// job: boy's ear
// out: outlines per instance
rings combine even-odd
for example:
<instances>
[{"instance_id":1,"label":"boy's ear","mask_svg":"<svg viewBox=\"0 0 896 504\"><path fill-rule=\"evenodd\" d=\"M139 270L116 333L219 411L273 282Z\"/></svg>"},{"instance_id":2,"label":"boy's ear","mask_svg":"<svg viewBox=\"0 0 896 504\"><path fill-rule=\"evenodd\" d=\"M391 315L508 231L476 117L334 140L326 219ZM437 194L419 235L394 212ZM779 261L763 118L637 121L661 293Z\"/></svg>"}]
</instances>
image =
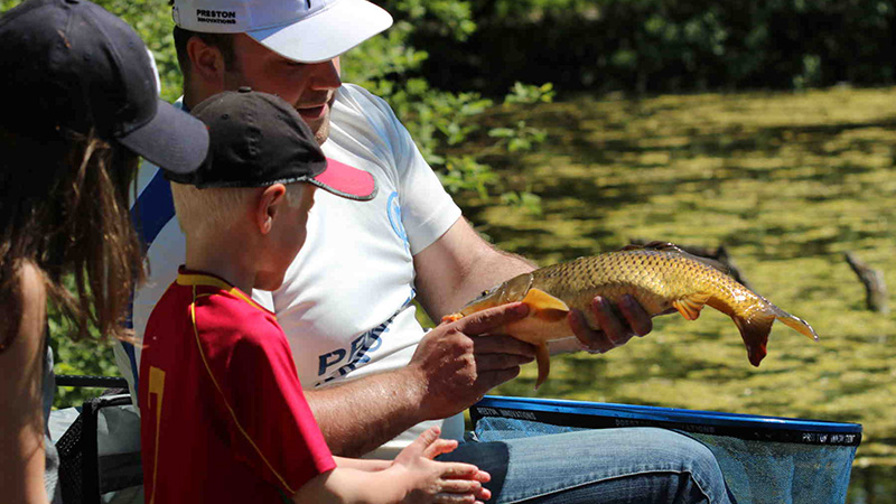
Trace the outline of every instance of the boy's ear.
<instances>
[{"instance_id":1,"label":"boy's ear","mask_svg":"<svg viewBox=\"0 0 896 504\"><path fill-rule=\"evenodd\" d=\"M224 75L226 70L222 53L217 47L207 44L197 36L192 36L187 42L186 48L190 63L190 70L195 78L204 82L208 85L217 86L223 86L224 80Z\"/></svg>"},{"instance_id":2,"label":"boy's ear","mask_svg":"<svg viewBox=\"0 0 896 504\"><path fill-rule=\"evenodd\" d=\"M256 199L257 203L254 210L254 215L256 223L261 234L266 235L271 231L274 219L286 203L286 188L284 184L275 184L266 187Z\"/></svg>"}]
</instances>

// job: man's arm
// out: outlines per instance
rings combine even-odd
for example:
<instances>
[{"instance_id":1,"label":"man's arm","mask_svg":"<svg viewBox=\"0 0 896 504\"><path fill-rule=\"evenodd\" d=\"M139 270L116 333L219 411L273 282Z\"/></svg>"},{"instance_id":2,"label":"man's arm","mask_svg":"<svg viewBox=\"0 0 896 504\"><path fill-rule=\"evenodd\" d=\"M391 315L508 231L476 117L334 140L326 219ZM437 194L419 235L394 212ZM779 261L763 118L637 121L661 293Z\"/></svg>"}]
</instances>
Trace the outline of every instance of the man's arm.
<instances>
[{"instance_id":1,"label":"man's arm","mask_svg":"<svg viewBox=\"0 0 896 504\"><path fill-rule=\"evenodd\" d=\"M484 241L462 216L435 242L414 256L415 278L419 301L429 315L437 322L442 316L455 312L486 289L493 287L517 275L535 270L537 266L521 256L503 251Z\"/></svg>"},{"instance_id":2,"label":"man's arm","mask_svg":"<svg viewBox=\"0 0 896 504\"><path fill-rule=\"evenodd\" d=\"M381 373L318 390L305 390L305 397L332 453L344 457L358 457L375 449L422 420L417 410L424 395L424 385L418 382L409 368L401 368L394 371Z\"/></svg>"},{"instance_id":3,"label":"man's arm","mask_svg":"<svg viewBox=\"0 0 896 504\"><path fill-rule=\"evenodd\" d=\"M490 389L518 375L520 365L534 360L534 347L508 336L490 335L489 332L509 322L523 318L529 309L519 302L483 311L449 324L443 324L429 332L421 341L408 366L397 370L378 374L319 390L307 390L305 396L332 452L342 456L359 456L372 450L421 421L445 418L464 410L477 401Z\"/></svg>"}]
</instances>

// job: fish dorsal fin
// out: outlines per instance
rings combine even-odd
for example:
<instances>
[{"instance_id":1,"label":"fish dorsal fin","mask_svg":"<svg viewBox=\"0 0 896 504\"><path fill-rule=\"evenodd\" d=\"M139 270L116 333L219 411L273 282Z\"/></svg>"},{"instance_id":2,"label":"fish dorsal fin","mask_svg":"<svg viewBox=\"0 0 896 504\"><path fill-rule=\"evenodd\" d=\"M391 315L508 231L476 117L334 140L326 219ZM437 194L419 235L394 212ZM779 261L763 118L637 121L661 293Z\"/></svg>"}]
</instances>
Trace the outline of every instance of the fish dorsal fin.
<instances>
[{"instance_id":1,"label":"fish dorsal fin","mask_svg":"<svg viewBox=\"0 0 896 504\"><path fill-rule=\"evenodd\" d=\"M620 249L624 251L633 250L655 250L660 251L684 253L682 249L676 245L670 242L657 241L653 241L645 244L630 244Z\"/></svg>"},{"instance_id":2,"label":"fish dorsal fin","mask_svg":"<svg viewBox=\"0 0 896 504\"><path fill-rule=\"evenodd\" d=\"M693 254L670 242L657 241L653 241L643 245L631 244L621 250L652 250L679 254L687 258L713 268L727 275L730 275L730 267L726 264L718 260L703 256Z\"/></svg>"},{"instance_id":3,"label":"fish dorsal fin","mask_svg":"<svg viewBox=\"0 0 896 504\"><path fill-rule=\"evenodd\" d=\"M673 307L677 309L685 319L689 320L697 320L702 309L711 296L707 293L695 293L672 302Z\"/></svg>"},{"instance_id":4,"label":"fish dorsal fin","mask_svg":"<svg viewBox=\"0 0 896 504\"><path fill-rule=\"evenodd\" d=\"M541 318L552 318L565 317L569 309L568 305L561 300L537 288L532 288L527 293L522 302L527 304L530 308L532 315Z\"/></svg>"},{"instance_id":5,"label":"fish dorsal fin","mask_svg":"<svg viewBox=\"0 0 896 504\"><path fill-rule=\"evenodd\" d=\"M678 253L685 257L715 269L726 275L730 275L730 267L726 264L711 258L693 254L684 250L678 249Z\"/></svg>"}]
</instances>

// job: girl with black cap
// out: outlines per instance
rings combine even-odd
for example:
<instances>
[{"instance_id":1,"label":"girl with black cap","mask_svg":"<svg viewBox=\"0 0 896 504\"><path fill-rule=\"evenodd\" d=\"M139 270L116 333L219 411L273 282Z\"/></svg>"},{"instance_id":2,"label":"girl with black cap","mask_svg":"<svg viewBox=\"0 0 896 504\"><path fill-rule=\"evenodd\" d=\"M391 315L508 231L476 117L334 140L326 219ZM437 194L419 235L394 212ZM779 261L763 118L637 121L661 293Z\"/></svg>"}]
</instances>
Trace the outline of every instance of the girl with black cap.
<instances>
[{"instance_id":1,"label":"girl with black cap","mask_svg":"<svg viewBox=\"0 0 896 504\"><path fill-rule=\"evenodd\" d=\"M205 158L209 140L203 124L158 99L158 78L145 45L125 22L86 0L30 0L0 16L0 94L8 100L0 117L0 489L4 502L60 502L59 491L55 483L55 451L46 434L46 422L52 402L52 356L47 343L47 303L48 299L74 325L74 339L87 338L92 325L103 334L125 339L129 335L122 325L132 287L143 278L142 247L132 226L128 209L128 189L133 183L140 155L173 172L192 172Z\"/></svg>"}]
</instances>

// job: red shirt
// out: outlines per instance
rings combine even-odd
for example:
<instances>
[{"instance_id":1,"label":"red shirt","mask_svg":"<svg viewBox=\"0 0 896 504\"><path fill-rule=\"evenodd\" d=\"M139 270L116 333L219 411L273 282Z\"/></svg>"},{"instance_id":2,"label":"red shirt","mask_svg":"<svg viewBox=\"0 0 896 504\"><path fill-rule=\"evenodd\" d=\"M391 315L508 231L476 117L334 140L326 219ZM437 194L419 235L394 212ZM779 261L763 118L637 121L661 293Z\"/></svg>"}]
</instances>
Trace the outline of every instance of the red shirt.
<instances>
[{"instance_id":1,"label":"red shirt","mask_svg":"<svg viewBox=\"0 0 896 504\"><path fill-rule=\"evenodd\" d=\"M178 278L167 290L148 319L141 361L138 399L141 406L141 433L145 494L147 504L211 502L219 503L280 502L283 495L291 496L308 480L335 467L334 461L305 400L287 342L274 314L257 305L249 296L217 277L181 269Z\"/></svg>"}]
</instances>

